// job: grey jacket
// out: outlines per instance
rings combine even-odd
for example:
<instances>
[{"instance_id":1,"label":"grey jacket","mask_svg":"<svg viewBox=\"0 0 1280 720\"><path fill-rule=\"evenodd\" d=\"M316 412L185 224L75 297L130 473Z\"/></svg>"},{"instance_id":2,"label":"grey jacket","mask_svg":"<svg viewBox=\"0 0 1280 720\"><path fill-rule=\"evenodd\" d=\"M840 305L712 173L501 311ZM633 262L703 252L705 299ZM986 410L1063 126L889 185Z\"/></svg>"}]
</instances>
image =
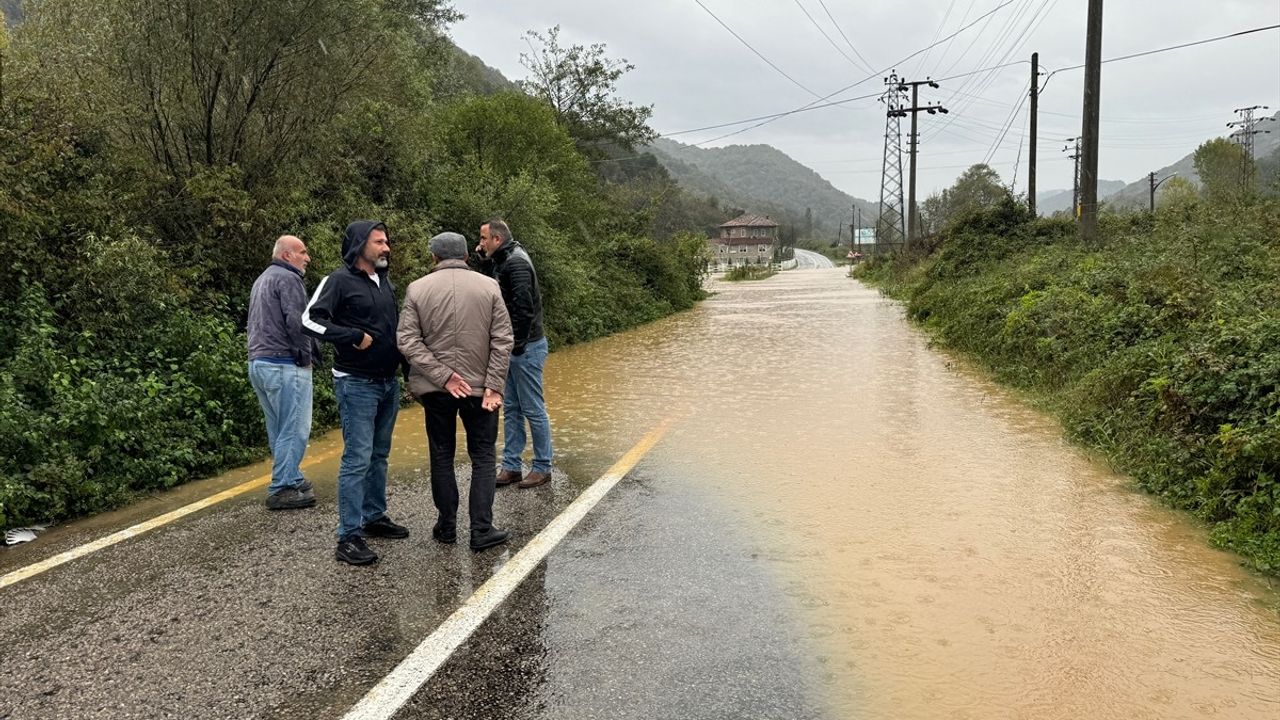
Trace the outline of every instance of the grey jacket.
<instances>
[{"instance_id":1,"label":"grey jacket","mask_svg":"<svg viewBox=\"0 0 1280 720\"><path fill-rule=\"evenodd\" d=\"M291 358L297 366L311 366L318 357L318 349L314 341L303 333L301 317L307 302L307 295L302 273L292 266L279 260L274 260L258 278L251 289L247 327L249 361L264 358Z\"/></svg>"},{"instance_id":2,"label":"grey jacket","mask_svg":"<svg viewBox=\"0 0 1280 720\"><path fill-rule=\"evenodd\" d=\"M501 394L504 389L513 343L511 323L498 284L494 279L470 270L464 260L444 260L432 272L408 285L397 331L398 348L410 365L409 388L414 396L443 391L446 383L455 371L471 386L473 396L482 396L485 387Z\"/></svg>"}]
</instances>

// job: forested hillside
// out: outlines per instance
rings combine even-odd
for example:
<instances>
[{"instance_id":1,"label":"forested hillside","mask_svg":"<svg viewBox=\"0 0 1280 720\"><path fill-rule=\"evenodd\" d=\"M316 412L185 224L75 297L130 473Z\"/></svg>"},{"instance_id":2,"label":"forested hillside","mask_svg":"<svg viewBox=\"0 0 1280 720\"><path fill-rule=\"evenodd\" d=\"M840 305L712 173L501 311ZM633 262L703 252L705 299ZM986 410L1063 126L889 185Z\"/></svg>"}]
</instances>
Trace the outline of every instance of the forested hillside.
<instances>
[{"instance_id":1,"label":"forested hillside","mask_svg":"<svg viewBox=\"0 0 1280 720\"><path fill-rule=\"evenodd\" d=\"M660 138L648 148L686 189L736 207L772 215L784 224L794 225L802 237L810 225L806 220L806 209L812 217L813 234L834 238L839 224L849 225L852 205L856 203L862 210L864 222L870 227L878 215L878 205L874 202L855 198L837 189L814 171L769 145L736 145L723 148L700 148Z\"/></svg>"}]
</instances>

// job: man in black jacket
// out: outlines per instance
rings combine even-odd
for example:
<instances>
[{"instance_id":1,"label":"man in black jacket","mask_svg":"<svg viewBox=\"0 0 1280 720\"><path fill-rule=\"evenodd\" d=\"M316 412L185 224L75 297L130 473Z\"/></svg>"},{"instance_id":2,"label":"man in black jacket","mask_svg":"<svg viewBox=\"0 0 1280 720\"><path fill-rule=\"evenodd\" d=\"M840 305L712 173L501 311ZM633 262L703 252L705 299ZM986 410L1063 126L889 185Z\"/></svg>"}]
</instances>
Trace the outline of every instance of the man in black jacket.
<instances>
[{"instance_id":1,"label":"man in black jacket","mask_svg":"<svg viewBox=\"0 0 1280 720\"><path fill-rule=\"evenodd\" d=\"M314 492L299 469L308 443L312 418L312 366L318 350L313 339L303 333L301 317L307 298L303 276L311 258L302 239L286 234L278 238L273 249L272 262L253 284L250 297L247 326L248 366L249 378L264 414L273 464L266 505L271 510L307 508L315 504Z\"/></svg>"},{"instance_id":2,"label":"man in black jacket","mask_svg":"<svg viewBox=\"0 0 1280 720\"><path fill-rule=\"evenodd\" d=\"M408 529L391 521L386 514L387 461L400 400L399 370L404 362L397 346L398 305L388 274L390 246L384 223L359 219L346 227L342 247L345 266L323 279L302 315L306 333L335 346L334 378L345 444L338 479L339 515L337 559L353 565L368 565L378 557L366 544L364 537L407 538Z\"/></svg>"},{"instance_id":3,"label":"man in black jacket","mask_svg":"<svg viewBox=\"0 0 1280 720\"><path fill-rule=\"evenodd\" d=\"M550 424L543 396L543 369L549 349L543 330L542 306L537 275L527 251L513 239L508 225L500 218L494 218L480 228L480 241L477 251L486 258L482 271L497 279L512 323L514 342L503 398L504 440L502 467L496 479L498 486L517 482L520 488L536 487L550 481L553 451ZM522 456L526 441L525 421L532 436L533 461L530 473L522 478Z\"/></svg>"}]
</instances>

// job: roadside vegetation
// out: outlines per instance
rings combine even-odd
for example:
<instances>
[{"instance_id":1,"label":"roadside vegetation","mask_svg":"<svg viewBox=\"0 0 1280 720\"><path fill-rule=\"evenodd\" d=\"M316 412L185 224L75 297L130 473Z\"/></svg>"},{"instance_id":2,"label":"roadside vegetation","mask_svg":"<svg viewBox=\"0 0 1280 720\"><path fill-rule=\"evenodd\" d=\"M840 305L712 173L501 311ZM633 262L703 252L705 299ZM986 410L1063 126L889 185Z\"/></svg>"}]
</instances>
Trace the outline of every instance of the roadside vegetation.
<instances>
[{"instance_id":1,"label":"roadside vegetation","mask_svg":"<svg viewBox=\"0 0 1280 720\"><path fill-rule=\"evenodd\" d=\"M778 273L771 265L741 265L733 268L727 271L722 278L726 281L750 281L767 279Z\"/></svg>"},{"instance_id":2,"label":"roadside vegetation","mask_svg":"<svg viewBox=\"0 0 1280 720\"><path fill-rule=\"evenodd\" d=\"M0 33L0 236L11 263L0 281L0 527L72 517L123 504L140 492L172 486L264 455L265 435L259 410L246 378L243 328L248 292L280 232L298 233L312 249L309 287L338 266L341 231L355 217L386 220L393 242L393 279L401 289L430 267L425 239L444 228L473 235L488 215L502 213L538 262L549 337L555 346L584 341L685 309L702 297L706 229L730 217L713 203L689 196L653 161L603 162L653 138L648 109L617 98L613 85L630 66L605 56L603 47L563 46L556 31L529 35L529 82L513 91L450 44L444 31L458 16L444 0L318 0L304 4L225 0L173 4L136 0L45 0L28 4L21 23ZM337 413L323 368L316 380L316 430L333 425Z\"/></svg>"},{"instance_id":3,"label":"roadside vegetation","mask_svg":"<svg viewBox=\"0 0 1280 720\"><path fill-rule=\"evenodd\" d=\"M1085 246L1068 217L1036 219L1000 185L991 169L977 165L945 196L924 204L935 232L920 255L877 258L859 266L856 275L906 303L911 317L923 324L937 341L976 360L1003 382L1027 392L1060 418L1072 438L1102 452L1120 470L1175 507L1187 509L1210 525L1213 543L1240 553L1258 571L1280 575L1280 208L1274 176L1259 182L1236 145L1214 140L1196 152L1203 188L1184 181L1167 183L1154 215L1102 213L1100 242ZM986 177L980 192L968 192L961 183Z\"/></svg>"}]
</instances>

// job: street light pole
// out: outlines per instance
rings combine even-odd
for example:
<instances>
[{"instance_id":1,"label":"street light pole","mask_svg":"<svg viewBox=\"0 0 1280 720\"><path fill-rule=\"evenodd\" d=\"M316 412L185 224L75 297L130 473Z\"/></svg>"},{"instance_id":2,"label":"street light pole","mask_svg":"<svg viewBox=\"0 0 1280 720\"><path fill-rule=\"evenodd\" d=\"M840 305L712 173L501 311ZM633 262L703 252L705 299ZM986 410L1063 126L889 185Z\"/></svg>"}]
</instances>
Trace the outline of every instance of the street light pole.
<instances>
[{"instance_id":1,"label":"street light pole","mask_svg":"<svg viewBox=\"0 0 1280 720\"><path fill-rule=\"evenodd\" d=\"M1149 182L1149 201L1150 213L1154 215L1155 207L1155 193L1157 188L1164 182L1177 175L1177 171L1156 182L1156 172L1150 172L1148 176Z\"/></svg>"}]
</instances>

